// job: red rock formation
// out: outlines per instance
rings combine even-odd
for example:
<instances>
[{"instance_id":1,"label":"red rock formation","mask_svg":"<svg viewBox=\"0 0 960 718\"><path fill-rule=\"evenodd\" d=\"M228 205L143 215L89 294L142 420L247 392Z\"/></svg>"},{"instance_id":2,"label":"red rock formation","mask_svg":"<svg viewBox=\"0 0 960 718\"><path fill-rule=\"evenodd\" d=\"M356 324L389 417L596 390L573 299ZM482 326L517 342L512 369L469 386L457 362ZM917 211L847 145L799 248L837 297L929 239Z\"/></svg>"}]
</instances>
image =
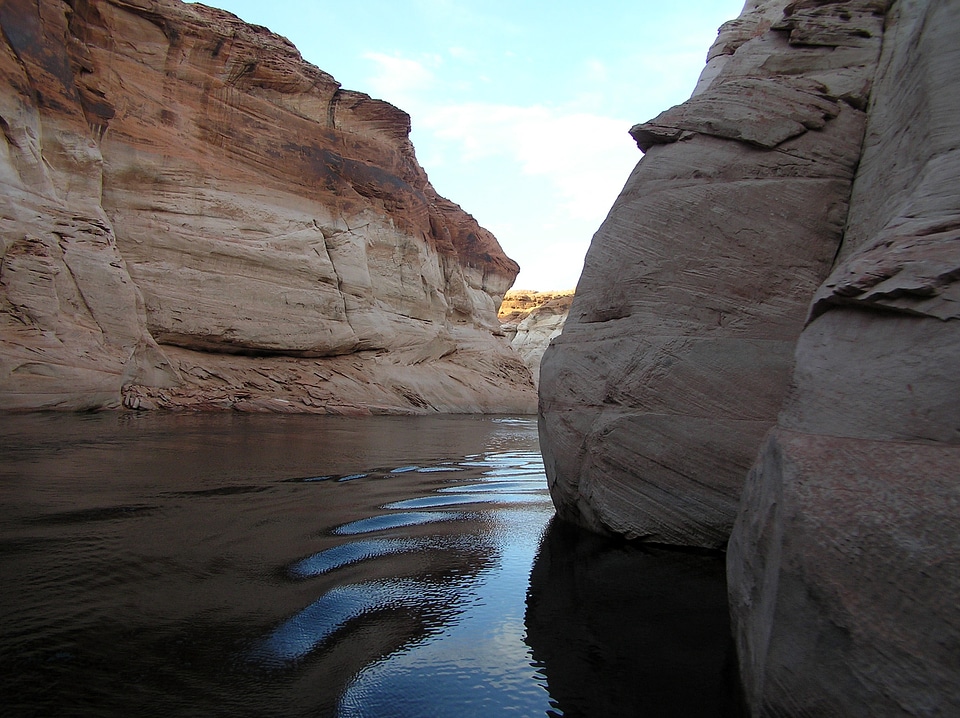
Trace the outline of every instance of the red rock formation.
<instances>
[{"instance_id":1,"label":"red rock formation","mask_svg":"<svg viewBox=\"0 0 960 718\"><path fill-rule=\"evenodd\" d=\"M228 406L283 398L296 410L322 411L337 404L393 410L529 410L534 399L528 375L500 334L495 311L518 270L492 236L458 206L438 196L414 156L407 113L360 93L342 90L333 77L304 61L288 41L220 10L168 0L41 0L0 6L4 37L1 60L0 115L6 141L1 165L4 259L0 282L0 408L112 406L124 395L131 406ZM294 377L287 358L345 357L297 364ZM364 368L347 381L345 359ZM328 373L335 366L340 383L310 378ZM232 375L231 381L210 379L212 368Z\"/></svg>"}]
</instances>

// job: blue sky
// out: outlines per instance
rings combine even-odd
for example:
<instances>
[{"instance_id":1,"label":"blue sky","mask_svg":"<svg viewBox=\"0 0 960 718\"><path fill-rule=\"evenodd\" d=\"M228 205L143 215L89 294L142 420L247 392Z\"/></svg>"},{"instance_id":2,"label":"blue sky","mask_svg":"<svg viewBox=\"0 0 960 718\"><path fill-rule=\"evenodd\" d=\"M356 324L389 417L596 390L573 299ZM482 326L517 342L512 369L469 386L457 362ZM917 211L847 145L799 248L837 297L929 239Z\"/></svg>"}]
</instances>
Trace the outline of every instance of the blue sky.
<instances>
[{"instance_id":1,"label":"blue sky","mask_svg":"<svg viewBox=\"0 0 960 718\"><path fill-rule=\"evenodd\" d=\"M692 91L720 24L739 15L744 0L594 0L590 3L534 0L365 0L361 2L310 0L207 0L251 23L263 25L293 41L306 60L334 76L344 86L390 102L411 114L416 155L439 193L459 204L496 235L507 254L522 265L516 289L573 289L588 245L641 154L628 134L629 128L688 98Z\"/></svg>"}]
</instances>

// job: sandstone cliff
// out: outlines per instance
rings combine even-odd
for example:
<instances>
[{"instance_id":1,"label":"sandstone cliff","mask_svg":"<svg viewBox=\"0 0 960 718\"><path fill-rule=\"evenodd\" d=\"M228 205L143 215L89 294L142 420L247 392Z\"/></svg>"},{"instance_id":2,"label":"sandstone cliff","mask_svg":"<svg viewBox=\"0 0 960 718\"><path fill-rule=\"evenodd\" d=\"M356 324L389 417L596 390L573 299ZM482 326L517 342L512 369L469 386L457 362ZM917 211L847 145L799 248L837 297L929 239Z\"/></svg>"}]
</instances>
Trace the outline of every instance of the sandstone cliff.
<instances>
[{"instance_id":1,"label":"sandstone cliff","mask_svg":"<svg viewBox=\"0 0 960 718\"><path fill-rule=\"evenodd\" d=\"M0 247L0 409L132 407L180 407L291 411L531 411L536 401L531 378L500 332L496 309L519 270L491 235L457 205L438 196L414 156L406 113L360 93L343 90L332 77L304 61L286 40L219 10L170 0L16 0L0 4L0 122L4 141L0 147Z\"/></svg>"},{"instance_id":2,"label":"sandstone cliff","mask_svg":"<svg viewBox=\"0 0 960 718\"><path fill-rule=\"evenodd\" d=\"M631 130L645 154L593 241L564 332L546 353L541 370L541 442L558 513L595 529L658 542L723 548L729 532L728 575L732 619L746 698L753 716L952 715L960 713L960 670L955 659L960 638L960 384L956 371L960 348L960 98L955 76L960 62L960 5L950 0L758 0L722 29L692 100Z\"/></svg>"},{"instance_id":3,"label":"sandstone cliff","mask_svg":"<svg viewBox=\"0 0 960 718\"><path fill-rule=\"evenodd\" d=\"M743 15L722 28L692 100L630 130L645 154L592 241L564 331L544 356L540 376L542 445L552 493L560 515L598 530L665 543L720 548L727 544L744 478L781 405L793 365L793 351L814 292L827 277L840 242L865 125L865 109L881 45L885 3L872 0L833 3L769 1L748 4Z\"/></svg>"},{"instance_id":4,"label":"sandstone cliff","mask_svg":"<svg viewBox=\"0 0 960 718\"><path fill-rule=\"evenodd\" d=\"M550 291L511 289L505 293L499 309L498 316L502 327L509 332L509 327L514 327L525 318L535 311L547 304L559 300L569 303L574 294L574 290L554 290Z\"/></svg>"},{"instance_id":5,"label":"sandstone cliff","mask_svg":"<svg viewBox=\"0 0 960 718\"><path fill-rule=\"evenodd\" d=\"M539 373L542 356L552 340L560 335L573 299L574 290L546 292L511 290L504 296L499 315L502 330L531 372L535 385L539 385Z\"/></svg>"},{"instance_id":6,"label":"sandstone cliff","mask_svg":"<svg viewBox=\"0 0 960 718\"><path fill-rule=\"evenodd\" d=\"M796 365L787 401L750 474L728 553L731 608L747 698L760 715L960 715L960 603L960 272L960 93L956 75L960 62L960 4L947 0L897 0L888 17L881 60L869 110L867 134L838 260L829 278L817 292L796 352Z\"/></svg>"}]
</instances>

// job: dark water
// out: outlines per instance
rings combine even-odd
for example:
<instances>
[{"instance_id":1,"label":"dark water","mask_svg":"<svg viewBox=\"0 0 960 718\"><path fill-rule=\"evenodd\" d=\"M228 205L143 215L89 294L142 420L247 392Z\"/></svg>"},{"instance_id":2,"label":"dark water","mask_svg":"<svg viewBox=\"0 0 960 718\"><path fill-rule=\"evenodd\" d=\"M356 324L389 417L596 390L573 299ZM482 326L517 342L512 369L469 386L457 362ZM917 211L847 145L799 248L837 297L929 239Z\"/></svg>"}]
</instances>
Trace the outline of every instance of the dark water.
<instances>
[{"instance_id":1,"label":"dark water","mask_svg":"<svg viewBox=\"0 0 960 718\"><path fill-rule=\"evenodd\" d=\"M126 414L4 416L0 424L0 715L20 716L735 716L722 557L643 549L594 537L553 521L532 418L363 418Z\"/></svg>"}]
</instances>

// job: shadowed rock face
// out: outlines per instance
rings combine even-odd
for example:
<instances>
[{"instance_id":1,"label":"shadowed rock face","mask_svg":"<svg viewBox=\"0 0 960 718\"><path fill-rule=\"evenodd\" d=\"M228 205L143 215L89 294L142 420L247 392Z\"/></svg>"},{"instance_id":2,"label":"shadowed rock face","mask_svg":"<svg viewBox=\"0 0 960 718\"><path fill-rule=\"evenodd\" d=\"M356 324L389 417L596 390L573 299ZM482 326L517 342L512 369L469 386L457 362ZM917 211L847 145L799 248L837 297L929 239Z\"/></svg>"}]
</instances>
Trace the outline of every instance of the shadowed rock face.
<instances>
[{"instance_id":1,"label":"shadowed rock face","mask_svg":"<svg viewBox=\"0 0 960 718\"><path fill-rule=\"evenodd\" d=\"M167 0L77 0L65 3L6 3L0 10L5 39L0 50L0 111L4 141L0 158L3 266L0 272L0 408L89 408L115 405L322 411L530 411L535 398L529 374L500 333L495 311L519 270L493 237L458 206L435 194L409 143L410 118L398 108L341 87L331 76L304 62L289 41L219 10Z\"/></svg>"},{"instance_id":2,"label":"shadowed rock face","mask_svg":"<svg viewBox=\"0 0 960 718\"><path fill-rule=\"evenodd\" d=\"M881 45L885 3L866 0L846 3L750 2L741 17L723 27L692 100L630 130L645 154L593 239L563 333L544 354L540 377L541 446L559 515L597 530L662 543L721 548L727 543L746 474L783 401L793 364L794 346L803 327L811 297L828 275L839 247L867 117L864 112Z\"/></svg>"},{"instance_id":3,"label":"shadowed rock face","mask_svg":"<svg viewBox=\"0 0 960 718\"><path fill-rule=\"evenodd\" d=\"M894 2L759 1L723 28L692 101L631 130L646 154L593 241L563 335L548 349L541 368L541 434L551 489L560 514L593 528L652 541L722 547L729 532L727 571L731 614L745 696L752 716L953 715L960 712L960 675L956 659L960 636L960 380L956 371L960 343L960 99L955 77L960 58L960 4L946 0L901 0Z\"/></svg>"},{"instance_id":4,"label":"shadowed rock face","mask_svg":"<svg viewBox=\"0 0 960 718\"><path fill-rule=\"evenodd\" d=\"M800 338L789 397L749 476L728 553L728 578L732 616L747 697L757 715L954 715L960 713L960 673L956 659L960 636L960 488L960 377L956 371L960 352L960 99L955 79L960 56L960 6L947 0L901 0L891 9L871 104L864 152L855 181L847 227L835 269L815 295L809 320Z\"/></svg>"}]
</instances>

